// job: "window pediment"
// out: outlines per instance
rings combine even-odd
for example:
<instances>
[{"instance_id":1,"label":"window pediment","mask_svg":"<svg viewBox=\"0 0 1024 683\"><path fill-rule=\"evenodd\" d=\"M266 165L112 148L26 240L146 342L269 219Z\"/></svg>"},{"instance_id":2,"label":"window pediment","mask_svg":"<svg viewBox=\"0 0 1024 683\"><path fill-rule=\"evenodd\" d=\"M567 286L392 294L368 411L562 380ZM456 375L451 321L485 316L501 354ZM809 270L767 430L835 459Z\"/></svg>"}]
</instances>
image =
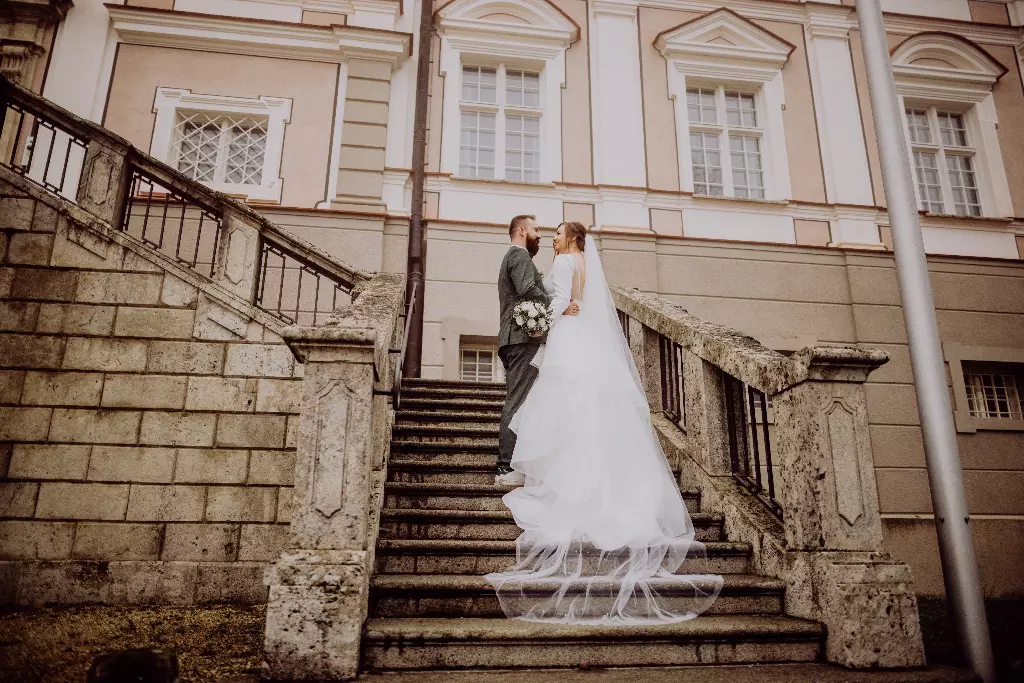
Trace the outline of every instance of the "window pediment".
<instances>
[{"instance_id":1,"label":"window pediment","mask_svg":"<svg viewBox=\"0 0 1024 683\"><path fill-rule=\"evenodd\" d=\"M654 45L666 59L687 61L695 67L704 64L716 70L713 75L724 75L721 70L723 66L735 66L739 78L756 78L759 71L766 77L779 71L787 61L795 46L730 10L723 8L665 31L657 36Z\"/></svg>"},{"instance_id":2,"label":"window pediment","mask_svg":"<svg viewBox=\"0 0 1024 683\"><path fill-rule=\"evenodd\" d=\"M548 0L518 0L511 2L504 0L454 0L435 13L435 24L443 34L484 36L491 35L500 42L518 41L552 47L563 50L579 39L579 26Z\"/></svg>"},{"instance_id":3,"label":"window pediment","mask_svg":"<svg viewBox=\"0 0 1024 683\"><path fill-rule=\"evenodd\" d=\"M988 94L996 82L1007 72L1007 68L976 44L953 34L937 32L929 32L910 36L891 52L894 75L899 90L905 94L940 95L939 90L946 99L961 99L972 100Z\"/></svg>"}]
</instances>

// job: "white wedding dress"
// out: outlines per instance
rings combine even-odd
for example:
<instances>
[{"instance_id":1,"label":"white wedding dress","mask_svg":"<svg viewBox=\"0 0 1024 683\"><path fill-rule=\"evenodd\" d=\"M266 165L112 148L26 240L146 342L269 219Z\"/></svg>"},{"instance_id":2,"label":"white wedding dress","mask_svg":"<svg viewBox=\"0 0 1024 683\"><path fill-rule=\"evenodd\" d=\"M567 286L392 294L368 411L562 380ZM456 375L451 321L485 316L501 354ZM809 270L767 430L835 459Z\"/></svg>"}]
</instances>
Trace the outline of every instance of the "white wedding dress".
<instances>
[{"instance_id":1,"label":"white wedding dress","mask_svg":"<svg viewBox=\"0 0 1024 683\"><path fill-rule=\"evenodd\" d=\"M545 285L553 296L553 320L536 383L510 426L518 435L511 466L526 475L526 485L503 496L522 532L517 541L517 563L512 570L487 575L508 618L575 624L640 624L673 622L693 618L710 607L721 589L722 577L708 574L703 545L696 541L693 525L651 424L649 409L631 354L621 330L594 241L588 235L584 252L586 281L580 297L578 291L582 273L573 255L558 255ZM579 316L561 315L572 299L579 299Z\"/></svg>"}]
</instances>

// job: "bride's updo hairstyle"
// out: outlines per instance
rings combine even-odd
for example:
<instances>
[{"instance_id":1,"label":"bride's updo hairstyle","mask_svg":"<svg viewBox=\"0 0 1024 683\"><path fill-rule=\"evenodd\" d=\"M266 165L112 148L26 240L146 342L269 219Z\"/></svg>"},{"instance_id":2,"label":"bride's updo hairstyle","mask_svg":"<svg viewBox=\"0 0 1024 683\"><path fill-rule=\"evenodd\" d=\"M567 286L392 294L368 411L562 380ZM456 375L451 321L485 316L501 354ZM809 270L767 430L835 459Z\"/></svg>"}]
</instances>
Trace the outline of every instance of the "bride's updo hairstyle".
<instances>
[{"instance_id":1,"label":"bride's updo hairstyle","mask_svg":"<svg viewBox=\"0 0 1024 683\"><path fill-rule=\"evenodd\" d=\"M564 222L567 243L575 242L580 252L584 252L585 248L587 229L582 223L576 221Z\"/></svg>"}]
</instances>

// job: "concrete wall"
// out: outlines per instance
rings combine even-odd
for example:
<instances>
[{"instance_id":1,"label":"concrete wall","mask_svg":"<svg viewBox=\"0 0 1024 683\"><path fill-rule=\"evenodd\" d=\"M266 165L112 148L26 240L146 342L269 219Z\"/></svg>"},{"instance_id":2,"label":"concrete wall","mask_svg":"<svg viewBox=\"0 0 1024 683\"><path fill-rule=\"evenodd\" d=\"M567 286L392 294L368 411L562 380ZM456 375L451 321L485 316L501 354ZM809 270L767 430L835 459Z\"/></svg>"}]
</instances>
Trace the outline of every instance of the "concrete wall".
<instances>
[{"instance_id":1,"label":"concrete wall","mask_svg":"<svg viewBox=\"0 0 1024 683\"><path fill-rule=\"evenodd\" d=\"M263 564L277 557L288 530L301 369L275 331L252 312L189 283L187 274L158 266L145 252L83 239L49 208L26 198L0 196L0 561L0 601L30 604L49 602L263 602ZM213 321L224 316L250 321L234 333Z\"/></svg>"}]
</instances>

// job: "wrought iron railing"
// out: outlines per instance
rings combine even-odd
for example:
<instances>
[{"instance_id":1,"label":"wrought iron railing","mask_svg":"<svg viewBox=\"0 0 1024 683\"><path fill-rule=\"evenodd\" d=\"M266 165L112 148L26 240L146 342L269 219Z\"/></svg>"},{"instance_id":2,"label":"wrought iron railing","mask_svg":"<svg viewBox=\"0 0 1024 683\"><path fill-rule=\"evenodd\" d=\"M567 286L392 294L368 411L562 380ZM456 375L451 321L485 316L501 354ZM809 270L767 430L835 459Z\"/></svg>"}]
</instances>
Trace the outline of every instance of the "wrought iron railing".
<instances>
[{"instance_id":1,"label":"wrought iron railing","mask_svg":"<svg viewBox=\"0 0 1024 683\"><path fill-rule=\"evenodd\" d=\"M121 226L122 231L207 277L212 276L218 248L223 229L223 215L221 210L212 203L204 203L197 197L169 189L142 168L132 168Z\"/></svg>"},{"instance_id":2,"label":"wrought iron railing","mask_svg":"<svg viewBox=\"0 0 1024 683\"><path fill-rule=\"evenodd\" d=\"M58 196L81 204L99 189L106 221L129 237L202 275L220 281L262 309L289 324L318 325L325 321L339 304L348 303L353 286L371 275L350 267L278 227L250 207L189 178L172 167L146 155L107 130L73 114L0 76L0 164ZM110 175L87 190L89 169L96 167ZM235 249L233 234L242 229L246 236ZM105 157L106 164L86 163L84 159Z\"/></svg>"},{"instance_id":3,"label":"wrought iron railing","mask_svg":"<svg viewBox=\"0 0 1024 683\"><path fill-rule=\"evenodd\" d=\"M775 469L772 458L771 423L769 416L769 398L762 392L723 372L729 448L732 475L735 481L765 504L772 513L781 519L783 512L776 495L774 475Z\"/></svg>"},{"instance_id":4,"label":"wrought iron railing","mask_svg":"<svg viewBox=\"0 0 1024 683\"><path fill-rule=\"evenodd\" d=\"M50 191L72 201L76 200L78 186L88 147L88 139L60 123L46 114L41 107L33 107L30 102L16 101L8 95L5 87L0 108L0 163Z\"/></svg>"},{"instance_id":5,"label":"wrought iron railing","mask_svg":"<svg viewBox=\"0 0 1024 683\"><path fill-rule=\"evenodd\" d=\"M685 393L684 370L684 353L680 344L663 335L659 335L659 359L662 409L664 416L685 430Z\"/></svg>"}]
</instances>

